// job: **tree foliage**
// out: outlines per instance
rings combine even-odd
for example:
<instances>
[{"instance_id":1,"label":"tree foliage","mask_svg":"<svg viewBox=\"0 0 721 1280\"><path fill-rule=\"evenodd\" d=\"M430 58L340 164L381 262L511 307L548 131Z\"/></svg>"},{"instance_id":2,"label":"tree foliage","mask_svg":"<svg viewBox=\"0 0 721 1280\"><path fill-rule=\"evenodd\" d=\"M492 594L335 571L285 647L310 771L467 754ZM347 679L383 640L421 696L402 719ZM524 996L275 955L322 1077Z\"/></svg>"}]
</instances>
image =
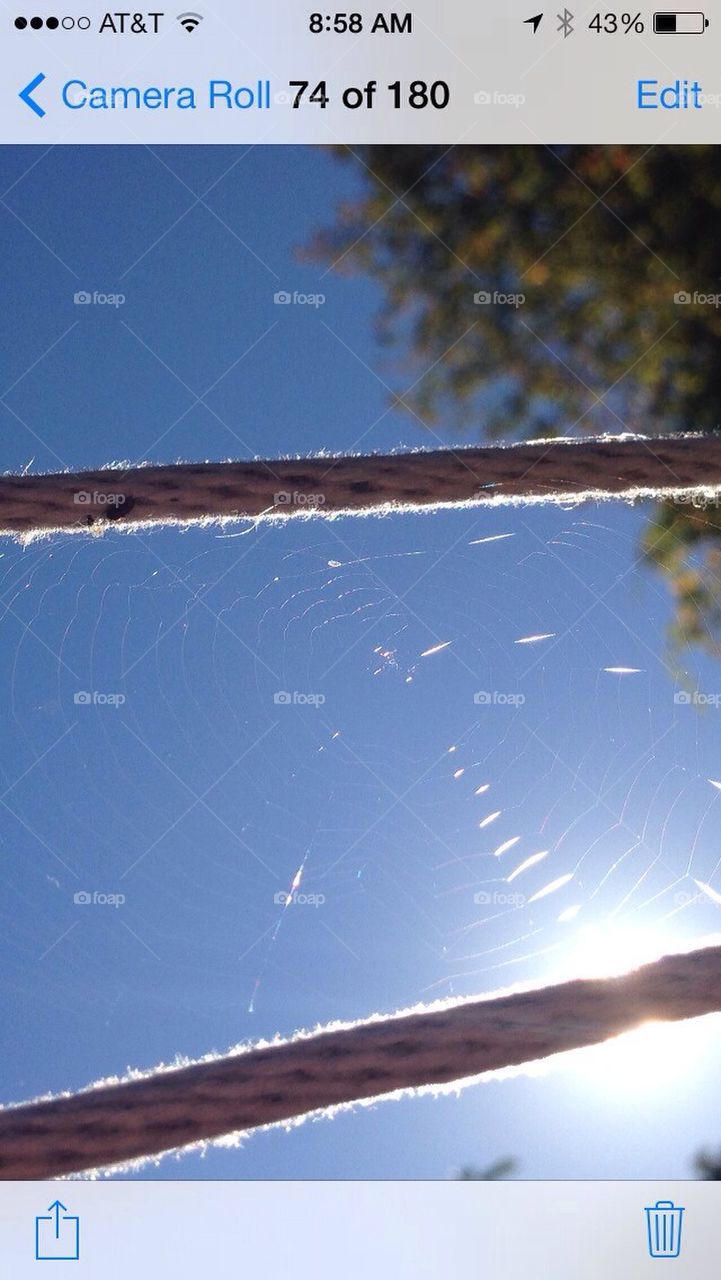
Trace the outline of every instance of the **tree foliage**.
<instances>
[{"instance_id":1,"label":"tree foliage","mask_svg":"<svg viewBox=\"0 0 721 1280\"><path fill-rule=\"evenodd\" d=\"M384 340L404 353L406 368L399 379L401 402L429 428L450 421L476 438L547 436L632 431L646 435L721 430L721 304L721 235L721 149L710 146L421 147L371 146L338 154L363 167L364 198L340 207L334 224L319 233L309 253L337 269L365 271L382 285L385 302L378 324ZM663 506L645 540L645 556L668 575L676 600L675 640L716 650L721 632L719 522L709 514L681 506Z\"/></svg>"},{"instance_id":2,"label":"tree foliage","mask_svg":"<svg viewBox=\"0 0 721 1280\"><path fill-rule=\"evenodd\" d=\"M488 1167L483 1168L475 1166L465 1166L461 1168L456 1176L456 1180L463 1181L497 1181L513 1176L517 1168L516 1160L509 1158L500 1158Z\"/></svg>"},{"instance_id":3,"label":"tree foliage","mask_svg":"<svg viewBox=\"0 0 721 1280\"><path fill-rule=\"evenodd\" d=\"M703 1150L696 1158L695 1163L695 1169L696 1177L700 1180L721 1180L721 1153L717 1152L711 1153Z\"/></svg>"},{"instance_id":4,"label":"tree foliage","mask_svg":"<svg viewBox=\"0 0 721 1280\"><path fill-rule=\"evenodd\" d=\"M718 511L697 509L666 503L659 505L644 534L643 548L646 559L666 575L674 600L674 618L670 631L670 638L675 651L690 645L699 647L716 657L721 656L721 515Z\"/></svg>"}]
</instances>

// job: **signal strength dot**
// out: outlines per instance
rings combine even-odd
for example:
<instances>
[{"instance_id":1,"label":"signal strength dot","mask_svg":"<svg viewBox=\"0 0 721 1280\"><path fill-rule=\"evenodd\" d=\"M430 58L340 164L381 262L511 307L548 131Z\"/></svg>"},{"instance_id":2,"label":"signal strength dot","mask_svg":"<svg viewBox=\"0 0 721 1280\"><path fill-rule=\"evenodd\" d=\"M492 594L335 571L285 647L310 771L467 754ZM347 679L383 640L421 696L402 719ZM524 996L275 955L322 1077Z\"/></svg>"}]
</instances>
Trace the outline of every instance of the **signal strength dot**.
<instances>
[{"instance_id":1,"label":"signal strength dot","mask_svg":"<svg viewBox=\"0 0 721 1280\"><path fill-rule=\"evenodd\" d=\"M37 31L42 29L43 25L50 30L56 30L60 25L60 20L56 17L49 17L46 19L39 17L34 17L28 20L25 16L17 16L14 21L15 28L19 30L25 30L29 27L33 30Z\"/></svg>"}]
</instances>

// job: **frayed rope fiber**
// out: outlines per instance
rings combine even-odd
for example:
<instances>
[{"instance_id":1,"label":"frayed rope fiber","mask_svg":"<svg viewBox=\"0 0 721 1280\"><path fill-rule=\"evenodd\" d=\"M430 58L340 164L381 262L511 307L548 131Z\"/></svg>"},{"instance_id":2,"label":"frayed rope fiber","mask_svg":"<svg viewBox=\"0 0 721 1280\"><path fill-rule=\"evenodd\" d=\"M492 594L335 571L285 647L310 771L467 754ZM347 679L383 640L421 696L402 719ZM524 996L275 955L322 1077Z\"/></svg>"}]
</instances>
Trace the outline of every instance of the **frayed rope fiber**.
<instances>
[{"instance_id":1,"label":"frayed rope fiber","mask_svg":"<svg viewBox=\"0 0 721 1280\"><path fill-rule=\"evenodd\" d=\"M75 473L0 475L0 534L16 536L172 522L186 524L199 521L306 515L359 514L391 508L410 509L472 503L547 502L625 496L632 497L707 494L721 489L721 435L679 435L667 438L630 436L537 441L507 446L477 447L380 455L127 467Z\"/></svg>"},{"instance_id":2,"label":"frayed rope fiber","mask_svg":"<svg viewBox=\"0 0 721 1280\"><path fill-rule=\"evenodd\" d=\"M95 1086L81 1093L0 1109L0 1178L39 1179L107 1167L355 1102L425 1086L440 1086L596 1044L650 1021L678 1021L721 1011L721 945L709 945L694 951L666 956L622 977L579 980L479 999L462 1000L300 1035L290 1040L248 1049L177 1068L163 1068L140 1078Z\"/></svg>"}]
</instances>

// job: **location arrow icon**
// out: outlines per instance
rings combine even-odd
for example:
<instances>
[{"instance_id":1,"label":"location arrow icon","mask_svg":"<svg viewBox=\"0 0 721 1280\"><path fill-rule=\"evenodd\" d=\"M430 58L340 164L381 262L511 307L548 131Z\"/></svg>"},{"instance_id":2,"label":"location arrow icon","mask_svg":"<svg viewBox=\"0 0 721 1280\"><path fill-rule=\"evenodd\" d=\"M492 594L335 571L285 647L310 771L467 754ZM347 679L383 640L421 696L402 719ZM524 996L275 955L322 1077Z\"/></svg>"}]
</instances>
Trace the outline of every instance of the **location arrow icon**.
<instances>
[{"instance_id":1,"label":"location arrow icon","mask_svg":"<svg viewBox=\"0 0 721 1280\"><path fill-rule=\"evenodd\" d=\"M31 96L35 89L44 81L46 77L44 73L40 73L33 79L19 92L18 96L38 117L42 118L47 113Z\"/></svg>"},{"instance_id":2,"label":"location arrow icon","mask_svg":"<svg viewBox=\"0 0 721 1280\"><path fill-rule=\"evenodd\" d=\"M534 34L537 33L543 17L543 13L530 17L530 18L524 21L524 25L533 25Z\"/></svg>"}]
</instances>

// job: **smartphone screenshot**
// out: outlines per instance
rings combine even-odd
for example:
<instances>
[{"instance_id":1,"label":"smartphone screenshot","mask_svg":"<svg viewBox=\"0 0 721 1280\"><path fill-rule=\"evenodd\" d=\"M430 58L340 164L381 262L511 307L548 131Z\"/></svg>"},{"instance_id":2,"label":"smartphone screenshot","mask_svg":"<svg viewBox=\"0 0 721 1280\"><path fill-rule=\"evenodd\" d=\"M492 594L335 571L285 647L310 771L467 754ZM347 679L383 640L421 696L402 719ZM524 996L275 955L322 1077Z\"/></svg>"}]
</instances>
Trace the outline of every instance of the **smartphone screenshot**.
<instances>
[{"instance_id":1,"label":"smartphone screenshot","mask_svg":"<svg viewBox=\"0 0 721 1280\"><path fill-rule=\"evenodd\" d=\"M721 21L715 12L452 1L333 9L284 0L257 6L214 0L196 11L39 7L18 0L1 15L0 213L0 1276L231 1277L574 1278L713 1277L721 1265L716 1182L721 1180Z\"/></svg>"}]
</instances>

